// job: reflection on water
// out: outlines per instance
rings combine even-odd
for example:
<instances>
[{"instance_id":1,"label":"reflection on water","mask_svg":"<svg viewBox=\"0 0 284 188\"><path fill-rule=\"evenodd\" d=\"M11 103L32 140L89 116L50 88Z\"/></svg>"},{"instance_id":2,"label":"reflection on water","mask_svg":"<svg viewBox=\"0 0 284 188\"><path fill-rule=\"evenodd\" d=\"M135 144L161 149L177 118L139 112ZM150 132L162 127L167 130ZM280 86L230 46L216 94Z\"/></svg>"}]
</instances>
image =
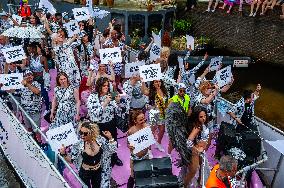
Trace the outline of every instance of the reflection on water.
<instances>
[{"instance_id":1,"label":"reflection on water","mask_svg":"<svg viewBox=\"0 0 284 188\"><path fill-rule=\"evenodd\" d=\"M1 151L0 154L0 187L3 188L20 188L20 184L17 181L17 180L12 171L7 164Z\"/></svg>"},{"instance_id":2,"label":"reflection on water","mask_svg":"<svg viewBox=\"0 0 284 188\"><path fill-rule=\"evenodd\" d=\"M271 124L279 129L284 130L284 82L284 67L276 65L260 63L255 63L257 64L250 65L249 68L244 68L234 69L233 71L235 82L232 87L228 92L229 94L224 97L229 99L230 101L234 102L239 98L242 93L243 89L255 89L257 83L259 83L263 86L260 94L260 98L256 102L255 112L256 116L257 116Z\"/></svg>"}]
</instances>

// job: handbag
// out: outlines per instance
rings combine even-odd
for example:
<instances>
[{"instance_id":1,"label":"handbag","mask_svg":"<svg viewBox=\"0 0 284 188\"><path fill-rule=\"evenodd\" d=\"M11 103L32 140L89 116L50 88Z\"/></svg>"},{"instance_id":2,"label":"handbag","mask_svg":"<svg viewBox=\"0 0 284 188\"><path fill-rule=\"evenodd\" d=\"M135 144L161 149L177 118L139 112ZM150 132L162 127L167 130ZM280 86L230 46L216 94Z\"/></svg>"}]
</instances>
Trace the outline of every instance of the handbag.
<instances>
[{"instance_id":1,"label":"handbag","mask_svg":"<svg viewBox=\"0 0 284 188\"><path fill-rule=\"evenodd\" d=\"M125 116L125 118L123 118L117 115L114 116L114 120L117 128L121 130L123 133L127 132L129 128L128 125L128 118L129 120L128 115L127 113Z\"/></svg>"},{"instance_id":2,"label":"handbag","mask_svg":"<svg viewBox=\"0 0 284 188\"><path fill-rule=\"evenodd\" d=\"M47 121L50 125L52 123L50 119L51 114L51 110L47 113L46 114L44 117L45 121ZM65 94L67 89L69 88L67 87L64 92L59 101L57 104L60 102L61 102L61 101ZM55 113L57 110L57 105L55 108Z\"/></svg>"}]
</instances>

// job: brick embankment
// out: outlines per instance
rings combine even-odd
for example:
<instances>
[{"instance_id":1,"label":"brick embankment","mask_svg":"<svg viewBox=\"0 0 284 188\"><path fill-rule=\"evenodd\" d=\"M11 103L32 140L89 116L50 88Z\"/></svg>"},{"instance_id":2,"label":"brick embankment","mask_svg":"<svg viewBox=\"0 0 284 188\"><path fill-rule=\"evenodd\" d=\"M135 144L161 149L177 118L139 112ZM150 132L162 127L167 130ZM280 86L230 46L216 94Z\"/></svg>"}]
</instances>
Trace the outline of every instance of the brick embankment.
<instances>
[{"instance_id":1,"label":"brick embankment","mask_svg":"<svg viewBox=\"0 0 284 188\"><path fill-rule=\"evenodd\" d=\"M207 3L199 3L195 10L186 13L183 11L177 11L177 17L190 18L193 24L192 31L194 35L198 37L202 36L206 36L213 40L216 47L225 47L231 51L240 54L253 57L257 60L266 61L284 65L284 20L280 20L279 16L281 12L279 6L273 11L268 12L267 15L254 17L248 17L249 11L249 6L245 6L242 17L237 12L238 6L233 7L230 16L223 10L219 9L214 13L208 13L204 11L207 9Z\"/></svg>"}]
</instances>

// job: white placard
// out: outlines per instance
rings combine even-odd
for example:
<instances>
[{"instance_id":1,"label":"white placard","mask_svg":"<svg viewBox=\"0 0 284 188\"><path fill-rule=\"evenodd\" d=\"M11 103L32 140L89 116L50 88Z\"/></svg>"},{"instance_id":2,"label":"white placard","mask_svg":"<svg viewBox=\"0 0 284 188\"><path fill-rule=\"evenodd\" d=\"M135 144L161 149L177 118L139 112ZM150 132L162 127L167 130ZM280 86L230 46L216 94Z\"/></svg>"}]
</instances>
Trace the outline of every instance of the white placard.
<instances>
[{"instance_id":1,"label":"white placard","mask_svg":"<svg viewBox=\"0 0 284 188\"><path fill-rule=\"evenodd\" d=\"M14 73L10 74L0 74L0 83L4 85L1 88L1 90L7 90L16 89L20 89L24 87L22 84L23 76L23 74L21 73Z\"/></svg>"},{"instance_id":2,"label":"white placard","mask_svg":"<svg viewBox=\"0 0 284 188\"><path fill-rule=\"evenodd\" d=\"M114 63L118 62L122 62L121 49L118 47L114 47L116 48L111 48L99 49L100 59L102 64L108 64L109 62L110 61Z\"/></svg>"},{"instance_id":3,"label":"white placard","mask_svg":"<svg viewBox=\"0 0 284 188\"><path fill-rule=\"evenodd\" d=\"M161 32L160 30L159 34L156 34L152 31L153 42L161 48Z\"/></svg>"},{"instance_id":4,"label":"white placard","mask_svg":"<svg viewBox=\"0 0 284 188\"><path fill-rule=\"evenodd\" d=\"M131 143L129 144L134 146L134 148L133 153L136 154L141 151L150 146L153 144L157 143L156 142L153 135L150 127L146 127L133 134L129 136L128 137L128 142Z\"/></svg>"},{"instance_id":5,"label":"white placard","mask_svg":"<svg viewBox=\"0 0 284 188\"><path fill-rule=\"evenodd\" d=\"M155 80L159 80L163 78L163 76L161 72L161 69L160 64L152 64L148 65L140 66L139 69L140 76L143 80L143 82L151 81Z\"/></svg>"},{"instance_id":6,"label":"white placard","mask_svg":"<svg viewBox=\"0 0 284 188\"><path fill-rule=\"evenodd\" d=\"M13 13L12 18L20 25L22 21L22 17L14 14Z\"/></svg>"},{"instance_id":7,"label":"white placard","mask_svg":"<svg viewBox=\"0 0 284 188\"><path fill-rule=\"evenodd\" d=\"M125 78L129 78L136 75L139 75L139 67L145 65L145 61L136 61L138 62L130 63L125 64Z\"/></svg>"},{"instance_id":8,"label":"white placard","mask_svg":"<svg viewBox=\"0 0 284 188\"><path fill-rule=\"evenodd\" d=\"M194 38L192 36L186 35L187 47L188 49L190 45L191 47L191 49L194 50Z\"/></svg>"},{"instance_id":9,"label":"white placard","mask_svg":"<svg viewBox=\"0 0 284 188\"><path fill-rule=\"evenodd\" d=\"M49 13L48 12L52 14L52 15L56 13L56 10L52 4L47 0L40 0L39 5L38 7L43 9L45 13Z\"/></svg>"},{"instance_id":10,"label":"white placard","mask_svg":"<svg viewBox=\"0 0 284 188\"><path fill-rule=\"evenodd\" d=\"M157 58L160 58L161 51L161 47L159 46L154 43L151 47L150 52L150 62L156 61Z\"/></svg>"},{"instance_id":11,"label":"white placard","mask_svg":"<svg viewBox=\"0 0 284 188\"><path fill-rule=\"evenodd\" d=\"M222 62L223 56L217 56L219 57L215 57L211 59L209 66L209 72L214 71L216 71L220 69Z\"/></svg>"},{"instance_id":12,"label":"white placard","mask_svg":"<svg viewBox=\"0 0 284 188\"><path fill-rule=\"evenodd\" d=\"M77 21L73 20L71 20L71 21L65 24L64 23L64 27L67 29L68 35L68 37L72 37L76 34L79 34L80 33L80 29Z\"/></svg>"},{"instance_id":13,"label":"white placard","mask_svg":"<svg viewBox=\"0 0 284 188\"><path fill-rule=\"evenodd\" d=\"M94 60L96 59L91 59L90 62L90 67L89 67L91 70L98 71L99 67L98 61Z\"/></svg>"},{"instance_id":14,"label":"white placard","mask_svg":"<svg viewBox=\"0 0 284 188\"><path fill-rule=\"evenodd\" d=\"M69 124L62 125L53 129L49 129L46 133L47 137L53 151L56 153L58 152L58 149L62 148L62 144L64 144L64 146L69 146L74 144L78 142L79 141L76 133L72 123L67 123Z\"/></svg>"},{"instance_id":15,"label":"white placard","mask_svg":"<svg viewBox=\"0 0 284 188\"><path fill-rule=\"evenodd\" d=\"M99 8L95 8L94 7L92 16L96 18L100 18L101 19L107 16L110 12L103 10L97 9Z\"/></svg>"},{"instance_id":16,"label":"white placard","mask_svg":"<svg viewBox=\"0 0 284 188\"><path fill-rule=\"evenodd\" d=\"M92 9L93 5L93 0L86 0L86 8L87 6L90 14L91 16L93 13L93 7Z\"/></svg>"},{"instance_id":17,"label":"white placard","mask_svg":"<svg viewBox=\"0 0 284 188\"><path fill-rule=\"evenodd\" d=\"M184 61L182 57L180 56L178 56L179 68L182 73L184 70L184 65L183 61Z\"/></svg>"},{"instance_id":18,"label":"white placard","mask_svg":"<svg viewBox=\"0 0 284 188\"><path fill-rule=\"evenodd\" d=\"M24 51L23 46L15 46L11 47L2 49L2 51L7 63L11 63L17 61L22 60L26 58L26 55Z\"/></svg>"},{"instance_id":19,"label":"white placard","mask_svg":"<svg viewBox=\"0 0 284 188\"><path fill-rule=\"evenodd\" d=\"M90 15L89 8L87 7L84 7L80 8L76 8L72 9L74 17L77 21L87 20L91 17Z\"/></svg>"},{"instance_id":20,"label":"white placard","mask_svg":"<svg viewBox=\"0 0 284 188\"><path fill-rule=\"evenodd\" d=\"M216 76L215 74L217 81L217 83L220 88L230 83L232 79L233 76L231 70L231 66L228 66L216 72Z\"/></svg>"}]
</instances>

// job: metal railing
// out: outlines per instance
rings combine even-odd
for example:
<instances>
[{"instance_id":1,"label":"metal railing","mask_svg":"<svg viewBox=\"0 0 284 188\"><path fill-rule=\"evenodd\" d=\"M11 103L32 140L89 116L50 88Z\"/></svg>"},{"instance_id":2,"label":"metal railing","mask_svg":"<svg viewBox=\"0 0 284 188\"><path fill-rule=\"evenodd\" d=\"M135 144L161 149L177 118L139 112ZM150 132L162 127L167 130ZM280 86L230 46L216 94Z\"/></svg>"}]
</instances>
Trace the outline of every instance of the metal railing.
<instances>
[{"instance_id":1,"label":"metal railing","mask_svg":"<svg viewBox=\"0 0 284 188\"><path fill-rule=\"evenodd\" d=\"M31 124L36 132L38 132L46 141L48 144L48 139L44 133L41 130L35 123L23 108L13 95L9 93L9 97L16 105L16 109L15 113L19 115L19 111L24 115ZM56 157L58 157L70 171L81 185L82 185L83 188L87 188L86 184L84 183L78 175L72 168L69 164L61 155L57 154ZM58 170L55 166L55 163L54 165L43 151L41 148L41 152L45 158L49 163L53 170L61 177L61 175ZM40 148L40 147L34 139L33 137L32 139L34 143L34 144ZM65 180L64 178L62 179L68 184ZM16 116L14 117L18 119ZM27 134L29 134L28 131ZM22 123L21 125L23 126Z\"/></svg>"}]
</instances>

